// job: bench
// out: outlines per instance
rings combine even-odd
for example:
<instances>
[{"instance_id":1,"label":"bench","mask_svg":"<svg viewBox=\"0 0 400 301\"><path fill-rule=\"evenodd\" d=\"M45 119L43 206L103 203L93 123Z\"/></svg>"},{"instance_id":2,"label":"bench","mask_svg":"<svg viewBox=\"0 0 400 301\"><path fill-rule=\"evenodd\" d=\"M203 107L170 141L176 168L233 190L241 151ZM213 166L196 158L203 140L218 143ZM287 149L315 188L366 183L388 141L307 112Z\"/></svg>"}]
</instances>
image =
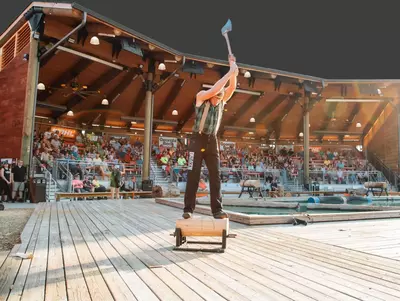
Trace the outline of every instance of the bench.
<instances>
[{"instance_id":1,"label":"bench","mask_svg":"<svg viewBox=\"0 0 400 301\"><path fill-rule=\"evenodd\" d=\"M111 192L86 192L84 193L56 193L56 201L60 201L61 198L88 198L94 197L92 198L99 197L111 197ZM125 199L129 197L135 198L133 197L137 196L146 196L151 197L153 192L149 191L133 191L131 192L119 192L119 195L124 197Z\"/></svg>"}]
</instances>

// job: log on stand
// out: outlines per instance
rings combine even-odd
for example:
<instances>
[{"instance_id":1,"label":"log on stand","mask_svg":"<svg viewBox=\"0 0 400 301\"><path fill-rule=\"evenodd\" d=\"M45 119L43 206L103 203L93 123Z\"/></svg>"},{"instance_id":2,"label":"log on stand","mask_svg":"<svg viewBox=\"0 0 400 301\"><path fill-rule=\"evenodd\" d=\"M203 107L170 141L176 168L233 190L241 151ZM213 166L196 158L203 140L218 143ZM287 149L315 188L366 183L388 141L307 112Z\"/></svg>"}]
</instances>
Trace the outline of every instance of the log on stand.
<instances>
[{"instance_id":1,"label":"log on stand","mask_svg":"<svg viewBox=\"0 0 400 301\"><path fill-rule=\"evenodd\" d=\"M173 250L180 251L193 251L212 252L223 253L226 248L226 239L229 237L236 237L236 234L229 234L229 219L215 219L212 217L193 217L195 218L183 219L178 219L176 222L176 227L175 231L172 235L176 237L176 246ZM200 244L221 245L221 248L210 249L188 248L180 248L180 246L185 243L190 244ZM221 237L222 241L221 242L209 241L188 241L187 238L189 236L198 236Z\"/></svg>"}]
</instances>

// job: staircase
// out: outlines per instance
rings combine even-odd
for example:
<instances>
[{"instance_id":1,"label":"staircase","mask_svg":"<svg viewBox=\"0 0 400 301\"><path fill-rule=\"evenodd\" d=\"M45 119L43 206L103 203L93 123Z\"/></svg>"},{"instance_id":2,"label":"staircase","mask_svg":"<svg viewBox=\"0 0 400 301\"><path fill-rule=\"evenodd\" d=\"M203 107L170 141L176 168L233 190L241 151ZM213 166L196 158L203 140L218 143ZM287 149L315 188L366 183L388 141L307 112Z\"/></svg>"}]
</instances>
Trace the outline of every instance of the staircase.
<instances>
[{"instance_id":1,"label":"staircase","mask_svg":"<svg viewBox=\"0 0 400 301\"><path fill-rule=\"evenodd\" d=\"M152 184L162 186L169 186L167 185L171 182L170 181L168 177L166 177L165 173L162 168L158 166L156 161L153 157L150 159L151 171L152 176L154 183Z\"/></svg>"}]
</instances>

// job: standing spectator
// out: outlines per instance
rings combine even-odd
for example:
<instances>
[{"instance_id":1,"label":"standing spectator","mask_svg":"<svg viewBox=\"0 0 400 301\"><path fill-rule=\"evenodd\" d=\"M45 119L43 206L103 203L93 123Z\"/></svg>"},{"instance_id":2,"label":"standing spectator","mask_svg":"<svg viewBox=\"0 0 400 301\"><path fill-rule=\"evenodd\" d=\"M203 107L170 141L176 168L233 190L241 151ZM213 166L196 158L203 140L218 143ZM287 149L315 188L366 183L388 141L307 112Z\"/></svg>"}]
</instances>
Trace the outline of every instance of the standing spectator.
<instances>
[{"instance_id":1,"label":"standing spectator","mask_svg":"<svg viewBox=\"0 0 400 301\"><path fill-rule=\"evenodd\" d=\"M114 195L116 195L116 198L119 199L119 190L121 186L121 173L118 165L115 165L112 170L110 177L111 198L112 199L114 199Z\"/></svg>"},{"instance_id":2,"label":"standing spectator","mask_svg":"<svg viewBox=\"0 0 400 301\"><path fill-rule=\"evenodd\" d=\"M11 177L13 185L12 197L13 201L16 201L16 196L18 192L21 201L22 201L24 189L25 189L26 175L27 171L25 166L23 166L23 161L19 160L17 164L12 170L12 175Z\"/></svg>"},{"instance_id":3,"label":"standing spectator","mask_svg":"<svg viewBox=\"0 0 400 301\"><path fill-rule=\"evenodd\" d=\"M11 182L11 171L9 167L9 163L7 161L3 162L3 165L0 170L0 195L2 198L6 197L4 200L8 202L11 198L10 188Z\"/></svg>"}]
</instances>

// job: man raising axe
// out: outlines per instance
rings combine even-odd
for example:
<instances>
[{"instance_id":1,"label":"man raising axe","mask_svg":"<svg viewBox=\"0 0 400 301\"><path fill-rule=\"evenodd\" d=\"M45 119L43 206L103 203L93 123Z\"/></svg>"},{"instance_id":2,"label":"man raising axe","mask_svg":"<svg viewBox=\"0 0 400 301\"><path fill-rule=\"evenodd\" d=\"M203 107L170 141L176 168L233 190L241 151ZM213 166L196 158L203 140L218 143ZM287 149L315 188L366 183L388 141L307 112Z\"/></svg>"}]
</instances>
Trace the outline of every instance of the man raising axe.
<instances>
[{"instance_id":1,"label":"man raising axe","mask_svg":"<svg viewBox=\"0 0 400 301\"><path fill-rule=\"evenodd\" d=\"M222 209L219 146L217 135L220 126L225 105L232 96L237 86L237 76L239 72L235 57L230 53L229 58L230 69L227 74L214 84L209 90L201 91L196 95L195 114L195 122L193 128L193 137L190 142L189 148L188 175L187 183L184 200L185 207L184 208L183 218L187 219L192 217L195 208L196 200L196 194L199 185L202 163L204 158L209 173L210 185L210 198L211 208L214 218L228 218L228 215ZM229 80L229 87L225 87Z\"/></svg>"}]
</instances>

